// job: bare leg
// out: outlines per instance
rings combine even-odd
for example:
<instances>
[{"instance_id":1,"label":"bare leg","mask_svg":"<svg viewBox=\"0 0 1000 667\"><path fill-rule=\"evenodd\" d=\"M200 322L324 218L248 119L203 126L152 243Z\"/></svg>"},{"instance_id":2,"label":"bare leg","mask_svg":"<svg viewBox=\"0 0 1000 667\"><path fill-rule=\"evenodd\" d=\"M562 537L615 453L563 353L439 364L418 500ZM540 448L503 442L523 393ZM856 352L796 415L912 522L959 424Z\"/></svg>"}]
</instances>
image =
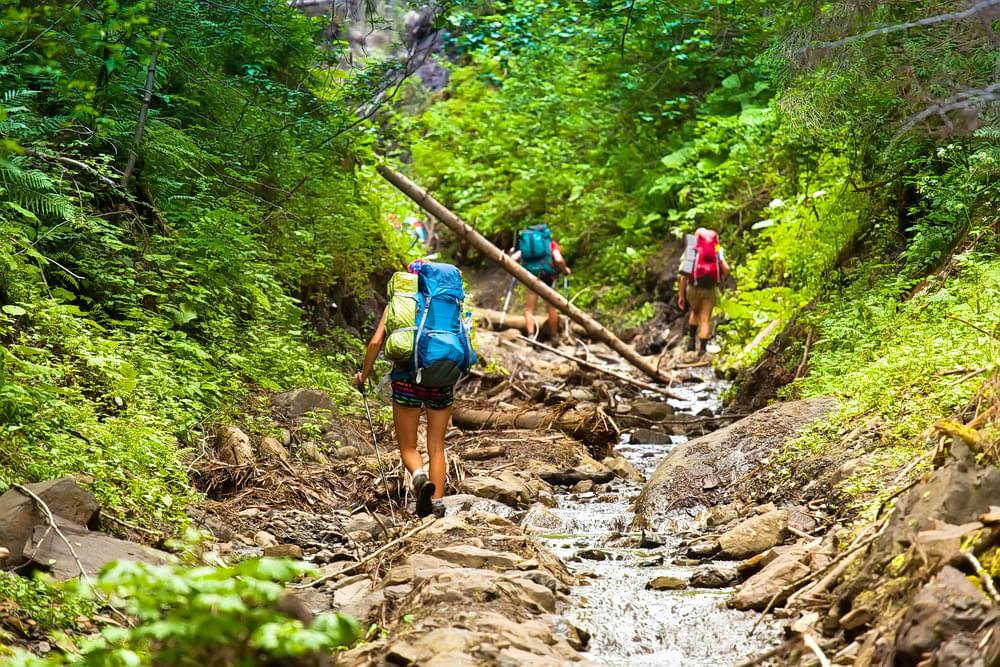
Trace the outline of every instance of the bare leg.
<instances>
[{"instance_id":1,"label":"bare leg","mask_svg":"<svg viewBox=\"0 0 1000 667\"><path fill-rule=\"evenodd\" d=\"M525 326L527 334L529 337L534 335L536 327L534 313L538 298L538 295L533 291L526 289L525 296Z\"/></svg>"},{"instance_id":2,"label":"bare leg","mask_svg":"<svg viewBox=\"0 0 1000 667\"><path fill-rule=\"evenodd\" d=\"M548 311L548 320L551 337L554 341L558 337L559 329L559 315L557 309L551 304L547 303Z\"/></svg>"},{"instance_id":3,"label":"bare leg","mask_svg":"<svg viewBox=\"0 0 1000 667\"><path fill-rule=\"evenodd\" d=\"M421 412L421 408L403 406L393 402L393 417L397 441L400 449L401 458L404 465L411 474L418 469L423 468L423 460L417 449L417 431Z\"/></svg>"},{"instance_id":4,"label":"bare leg","mask_svg":"<svg viewBox=\"0 0 1000 667\"><path fill-rule=\"evenodd\" d=\"M698 335L700 339L706 340L711 337L711 316L714 305L712 301L708 300L704 300L692 306L692 314L697 313Z\"/></svg>"},{"instance_id":5,"label":"bare leg","mask_svg":"<svg viewBox=\"0 0 1000 667\"><path fill-rule=\"evenodd\" d=\"M442 409L426 411L427 417L427 447L429 459L429 478L435 486L435 491L431 498L443 498L446 479L447 466L444 453L445 445L445 437L451 418L451 407Z\"/></svg>"}]
</instances>

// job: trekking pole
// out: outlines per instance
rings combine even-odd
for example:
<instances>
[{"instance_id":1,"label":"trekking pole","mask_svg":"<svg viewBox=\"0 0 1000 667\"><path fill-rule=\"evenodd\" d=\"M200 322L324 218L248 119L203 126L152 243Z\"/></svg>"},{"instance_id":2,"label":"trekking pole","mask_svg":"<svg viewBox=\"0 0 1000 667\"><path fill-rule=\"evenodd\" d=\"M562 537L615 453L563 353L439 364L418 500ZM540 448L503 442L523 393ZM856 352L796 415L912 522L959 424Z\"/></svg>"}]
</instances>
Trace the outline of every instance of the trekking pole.
<instances>
[{"instance_id":1,"label":"trekking pole","mask_svg":"<svg viewBox=\"0 0 1000 667\"><path fill-rule=\"evenodd\" d=\"M373 444L375 451L381 476L385 487L387 499L388 500L394 527L397 523L391 499L389 495L389 489L377 442L372 419L364 387L359 387L361 392L373 440Z\"/></svg>"},{"instance_id":2,"label":"trekking pole","mask_svg":"<svg viewBox=\"0 0 1000 667\"><path fill-rule=\"evenodd\" d=\"M504 321L511 297L515 284L516 278L512 277L510 283L506 296L504 303L502 314L499 323L499 327L503 328Z\"/></svg>"},{"instance_id":3,"label":"trekking pole","mask_svg":"<svg viewBox=\"0 0 1000 667\"><path fill-rule=\"evenodd\" d=\"M565 338L569 341L571 334L571 326L569 318L565 316L564 320L564 324ZM567 302L569 302L568 287L568 275L564 273L563 283L564 293L564 297Z\"/></svg>"}]
</instances>

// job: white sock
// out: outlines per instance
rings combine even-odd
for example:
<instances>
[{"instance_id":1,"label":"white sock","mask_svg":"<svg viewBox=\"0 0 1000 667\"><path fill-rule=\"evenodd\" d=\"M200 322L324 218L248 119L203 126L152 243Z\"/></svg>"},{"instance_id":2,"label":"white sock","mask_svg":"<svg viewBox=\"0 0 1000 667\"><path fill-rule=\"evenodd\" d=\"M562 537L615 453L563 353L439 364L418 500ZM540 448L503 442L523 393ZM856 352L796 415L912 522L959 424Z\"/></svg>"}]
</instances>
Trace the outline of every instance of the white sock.
<instances>
[{"instance_id":1,"label":"white sock","mask_svg":"<svg viewBox=\"0 0 1000 667\"><path fill-rule=\"evenodd\" d=\"M421 475L426 477L427 475L423 468L419 468L412 473L411 472L411 477L416 478L414 477L421 476Z\"/></svg>"}]
</instances>

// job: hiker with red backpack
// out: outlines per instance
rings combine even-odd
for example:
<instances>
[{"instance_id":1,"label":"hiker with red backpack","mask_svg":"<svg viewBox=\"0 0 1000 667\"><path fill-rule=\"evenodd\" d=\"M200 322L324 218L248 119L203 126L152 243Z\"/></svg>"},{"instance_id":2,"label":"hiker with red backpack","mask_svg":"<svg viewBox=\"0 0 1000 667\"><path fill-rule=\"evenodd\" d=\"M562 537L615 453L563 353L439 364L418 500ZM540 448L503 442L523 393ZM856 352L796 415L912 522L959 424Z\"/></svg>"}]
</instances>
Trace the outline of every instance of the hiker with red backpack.
<instances>
[{"instance_id":1,"label":"hiker with red backpack","mask_svg":"<svg viewBox=\"0 0 1000 667\"><path fill-rule=\"evenodd\" d=\"M445 437L450 422L455 383L477 360L471 342L471 319L466 317L463 304L465 294L459 269L449 264L418 260L409 264L408 271L395 273L389 283L389 302L367 347L361 371L355 375L355 385L363 392L379 352L384 350L386 358L394 362L391 373L393 420L402 462L411 475L417 513L421 518L433 513L439 519L445 514L443 499L446 480ZM417 449L417 433L422 410L427 416L426 442L429 470L424 469L422 456Z\"/></svg>"},{"instance_id":2,"label":"hiker with red backpack","mask_svg":"<svg viewBox=\"0 0 1000 667\"><path fill-rule=\"evenodd\" d=\"M520 263L523 267L550 287L554 285L556 277L556 268L567 276L572 273L561 253L560 245L551 237L551 232L546 224L541 223L520 231L517 240L517 249L510 257ZM528 336L534 337L538 329L534 314L539 295L528 289L525 295L525 326ZM556 343L559 330L559 318L557 309L552 304L547 303L549 331L551 343Z\"/></svg>"},{"instance_id":3,"label":"hiker with red backpack","mask_svg":"<svg viewBox=\"0 0 1000 667\"><path fill-rule=\"evenodd\" d=\"M679 274L678 305L682 310L690 303L690 311L688 319L686 351L696 351L696 334L699 357L705 354L708 341L712 336L711 315L717 300L718 288L725 276L729 275L730 269L724 258L717 232L704 228L698 228L694 235L687 235L687 243Z\"/></svg>"}]
</instances>

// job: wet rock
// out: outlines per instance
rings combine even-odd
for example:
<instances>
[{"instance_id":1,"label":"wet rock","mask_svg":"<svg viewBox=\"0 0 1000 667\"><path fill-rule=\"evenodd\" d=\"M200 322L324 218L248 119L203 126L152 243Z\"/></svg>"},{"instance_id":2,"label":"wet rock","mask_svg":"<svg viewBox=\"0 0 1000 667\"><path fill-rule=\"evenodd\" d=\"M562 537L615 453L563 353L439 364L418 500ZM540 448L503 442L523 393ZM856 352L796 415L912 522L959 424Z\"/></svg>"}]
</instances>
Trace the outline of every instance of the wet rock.
<instances>
[{"instance_id":1,"label":"wet rock","mask_svg":"<svg viewBox=\"0 0 1000 667\"><path fill-rule=\"evenodd\" d=\"M259 450L263 458L278 459L286 463L290 463L291 459L290 454L278 439L271 437L265 437L260 440Z\"/></svg>"},{"instance_id":2,"label":"wet rock","mask_svg":"<svg viewBox=\"0 0 1000 667\"><path fill-rule=\"evenodd\" d=\"M554 593L560 593L569 594L570 590L568 586L562 583L551 574L543 570L535 569L527 572L523 572L520 576L540 585L544 586Z\"/></svg>"},{"instance_id":3,"label":"wet rock","mask_svg":"<svg viewBox=\"0 0 1000 667\"><path fill-rule=\"evenodd\" d=\"M688 557L701 559L710 557L720 550L719 542L714 539L702 539L689 545L686 551Z\"/></svg>"},{"instance_id":4,"label":"wet rock","mask_svg":"<svg viewBox=\"0 0 1000 667\"><path fill-rule=\"evenodd\" d=\"M345 445L343 446L335 447L331 452L332 456L336 459L344 460L357 458L360 454L359 448L353 446Z\"/></svg>"},{"instance_id":5,"label":"wet rock","mask_svg":"<svg viewBox=\"0 0 1000 667\"><path fill-rule=\"evenodd\" d=\"M672 443L671 434L660 431L654 430L647 428L641 427L633 430L631 442L645 444L664 445Z\"/></svg>"},{"instance_id":6,"label":"wet rock","mask_svg":"<svg viewBox=\"0 0 1000 667\"><path fill-rule=\"evenodd\" d=\"M520 524L523 529L530 534L554 534L562 532L565 528L562 518L547 508L540 504L535 504L528 511L522 519Z\"/></svg>"},{"instance_id":7,"label":"wet rock","mask_svg":"<svg viewBox=\"0 0 1000 667\"><path fill-rule=\"evenodd\" d=\"M262 548L273 547L278 545L279 543L276 537L267 531L259 531L253 535L253 543Z\"/></svg>"},{"instance_id":8,"label":"wet rock","mask_svg":"<svg viewBox=\"0 0 1000 667\"><path fill-rule=\"evenodd\" d=\"M704 479L713 474L721 480L738 480L762 462L766 456L805 427L836 408L836 399L827 396L769 406L724 428L675 446L650 478L636 502L636 517L633 525L637 528L656 528L666 519L686 512L688 508L732 502L734 493L740 490L739 486L722 485L709 491L703 491Z\"/></svg>"},{"instance_id":9,"label":"wet rock","mask_svg":"<svg viewBox=\"0 0 1000 667\"><path fill-rule=\"evenodd\" d=\"M307 459L319 463L329 463L328 459L317 442L312 440L308 440L300 444L301 451Z\"/></svg>"},{"instance_id":10,"label":"wet rock","mask_svg":"<svg viewBox=\"0 0 1000 667\"><path fill-rule=\"evenodd\" d=\"M512 519L518 515L518 509L497 501L466 493L462 493L449 496L444 496L443 500L448 516L462 511L472 512L485 512L508 519Z\"/></svg>"},{"instance_id":11,"label":"wet rock","mask_svg":"<svg viewBox=\"0 0 1000 667\"><path fill-rule=\"evenodd\" d=\"M701 559L695 559L683 557L678 557L673 559L673 564L680 566L690 567L691 566L696 566L701 563Z\"/></svg>"},{"instance_id":12,"label":"wet rock","mask_svg":"<svg viewBox=\"0 0 1000 667\"><path fill-rule=\"evenodd\" d=\"M337 410L329 394L321 389L298 388L272 396L272 405L290 419L301 417L311 412L323 412L333 415L337 415Z\"/></svg>"},{"instance_id":13,"label":"wet rock","mask_svg":"<svg viewBox=\"0 0 1000 667\"><path fill-rule=\"evenodd\" d=\"M531 491L520 478L508 471L504 471L495 476L489 476L483 475L465 479L457 485L460 492L494 500L516 508L527 508L533 497Z\"/></svg>"},{"instance_id":14,"label":"wet rock","mask_svg":"<svg viewBox=\"0 0 1000 667\"><path fill-rule=\"evenodd\" d=\"M742 559L763 552L779 543L787 529L788 514L786 510L775 510L766 514L750 517L719 537L720 557L734 559Z\"/></svg>"},{"instance_id":15,"label":"wet rock","mask_svg":"<svg viewBox=\"0 0 1000 667\"><path fill-rule=\"evenodd\" d=\"M664 559L663 554L658 554L651 557L639 559L634 562L636 567L656 567L662 564Z\"/></svg>"},{"instance_id":16,"label":"wet rock","mask_svg":"<svg viewBox=\"0 0 1000 667\"><path fill-rule=\"evenodd\" d=\"M739 574L736 568L731 566L724 566L711 564L698 567L693 573L689 583L690 586L702 588L721 588L734 585L739 580Z\"/></svg>"},{"instance_id":17,"label":"wet rock","mask_svg":"<svg viewBox=\"0 0 1000 667\"><path fill-rule=\"evenodd\" d=\"M646 399L638 399L632 402L630 413L651 421L660 421L666 417L674 414L674 408L665 401L658 401Z\"/></svg>"},{"instance_id":18,"label":"wet rock","mask_svg":"<svg viewBox=\"0 0 1000 667\"><path fill-rule=\"evenodd\" d=\"M648 582L645 588L655 590L681 590L687 588L688 582L684 579L679 577L669 576L658 576Z\"/></svg>"},{"instance_id":19,"label":"wet rock","mask_svg":"<svg viewBox=\"0 0 1000 667\"><path fill-rule=\"evenodd\" d=\"M612 555L608 552L603 550L591 548L592 549L584 549L576 552L575 556L578 558L587 560L602 561L609 559Z\"/></svg>"},{"instance_id":20,"label":"wet rock","mask_svg":"<svg viewBox=\"0 0 1000 667\"><path fill-rule=\"evenodd\" d=\"M580 494L592 492L595 486L593 481L589 479L585 479L580 481L573 485L571 492Z\"/></svg>"},{"instance_id":21,"label":"wet rock","mask_svg":"<svg viewBox=\"0 0 1000 667\"><path fill-rule=\"evenodd\" d=\"M601 461L606 466L619 478L626 479L638 483L643 483L647 480L644 475L629 461L624 456L607 457Z\"/></svg>"},{"instance_id":22,"label":"wet rock","mask_svg":"<svg viewBox=\"0 0 1000 667\"><path fill-rule=\"evenodd\" d=\"M569 487L583 480L590 480L597 484L605 484L611 481L614 477L614 473L602 465L597 463L601 466L602 470L592 470L577 468L570 470L539 470L535 473L547 483L558 486Z\"/></svg>"},{"instance_id":23,"label":"wet rock","mask_svg":"<svg viewBox=\"0 0 1000 667\"><path fill-rule=\"evenodd\" d=\"M294 544L278 544L276 545L263 547L263 555L267 557L278 558L302 559L303 555L302 548Z\"/></svg>"},{"instance_id":24,"label":"wet rock","mask_svg":"<svg viewBox=\"0 0 1000 667\"><path fill-rule=\"evenodd\" d=\"M542 490L538 494L538 502L546 507L550 508L554 508L558 506L558 502L554 495L551 492Z\"/></svg>"},{"instance_id":25,"label":"wet rock","mask_svg":"<svg viewBox=\"0 0 1000 667\"><path fill-rule=\"evenodd\" d=\"M434 557L465 568L480 568L485 567L503 570L516 568L517 564L523 559L516 554L505 552L497 552L479 548L468 544L460 544L431 550L430 554Z\"/></svg>"},{"instance_id":26,"label":"wet rock","mask_svg":"<svg viewBox=\"0 0 1000 667\"><path fill-rule=\"evenodd\" d=\"M645 549L657 548L668 544L669 538L667 535L648 531L642 529L639 547Z\"/></svg>"},{"instance_id":27,"label":"wet rock","mask_svg":"<svg viewBox=\"0 0 1000 667\"><path fill-rule=\"evenodd\" d=\"M216 434L216 449L219 460L231 465L238 466L253 465L256 460L253 448L248 435L240 429L234 426L222 426Z\"/></svg>"},{"instance_id":28,"label":"wet rock","mask_svg":"<svg viewBox=\"0 0 1000 667\"><path fill-rule=\"evenodd\" d=\"M726 525L738 518L738 513L736 509L732 504L726 505L715 506L710 509L706 521L706 526L711 527Z\"/></svg>"},{"instance_id":29,"label":"wet rock","mask_svg":"<svg viewBox=\"0 0 1000 667\"><path fill-rule=\"evenodd\" d=\"M960 570L946 565L930 583L917 594L901 622L897 635L895 647L900 664L915 664L921 660L932 650L949 639L964 632L974 632L981 626L989 613L991 603Z\"/></svg>"},{"instance_id":30,"label":"wet rock","mask_svg":"<svg viewBox=\"0 0 1000 667\"><path fill-rule=\"evenodd\" d=\"M807 513L806 507L787 507L788 515L788 526L804 533L811 533L818 528L818 524L815 518Z\"/></svg>"}]
</instances>

